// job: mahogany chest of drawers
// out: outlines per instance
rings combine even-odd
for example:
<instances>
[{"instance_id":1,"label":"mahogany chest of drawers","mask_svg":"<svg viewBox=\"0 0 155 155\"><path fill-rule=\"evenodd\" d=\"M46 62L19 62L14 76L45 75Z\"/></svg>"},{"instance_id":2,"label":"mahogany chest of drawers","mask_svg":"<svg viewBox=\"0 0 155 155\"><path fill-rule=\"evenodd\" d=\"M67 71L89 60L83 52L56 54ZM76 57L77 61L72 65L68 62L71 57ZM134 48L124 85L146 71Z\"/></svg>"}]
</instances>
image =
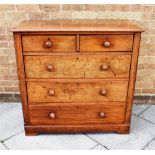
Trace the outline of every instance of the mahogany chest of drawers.
<instances>
[{"instance_id":1,"label":"mahogany chest of drawers","mask_svg":"<svg viewBox=\"0 0 155 155\"><path fill-rule=\"evenodd\" d=\"M129 133L131 113L133 101L135 83L140 40L142 29L131 21L125 20L53 20L51 21L23 21L18 27L13 30L15 43L18 70L20 90L25 124L25 131L26 135L35 135L41 133L63 133L86 132L106 132Z\"/></svg>"}]
</instances>

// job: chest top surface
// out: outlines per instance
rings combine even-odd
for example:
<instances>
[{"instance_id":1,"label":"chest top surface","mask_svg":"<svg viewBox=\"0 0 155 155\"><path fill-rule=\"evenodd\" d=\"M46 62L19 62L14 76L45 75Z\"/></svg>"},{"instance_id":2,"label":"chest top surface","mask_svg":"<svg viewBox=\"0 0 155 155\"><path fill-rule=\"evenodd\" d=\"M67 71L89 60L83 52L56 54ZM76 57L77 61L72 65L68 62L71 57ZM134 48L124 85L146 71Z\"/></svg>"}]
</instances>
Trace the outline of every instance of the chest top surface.
<instances>
[{"instance_id":1,"label":"chest top surface","mask_svg":"<svg viewBox=\"0 0 155 155\"><path fill-rule=\"evenodd\" d=\"M14 32L37 32L46 31L44 32L53 31L63 31L61 32L69 31L73 32L80 31L85 31L89 32L93 31L100 32L143 32L144 30L132 21L126 20L108 19L103 20L87 19L83 19L81 20L30 20L24 21L17 26L17 27L12 30Z\"/></svg>"}]
</instances>

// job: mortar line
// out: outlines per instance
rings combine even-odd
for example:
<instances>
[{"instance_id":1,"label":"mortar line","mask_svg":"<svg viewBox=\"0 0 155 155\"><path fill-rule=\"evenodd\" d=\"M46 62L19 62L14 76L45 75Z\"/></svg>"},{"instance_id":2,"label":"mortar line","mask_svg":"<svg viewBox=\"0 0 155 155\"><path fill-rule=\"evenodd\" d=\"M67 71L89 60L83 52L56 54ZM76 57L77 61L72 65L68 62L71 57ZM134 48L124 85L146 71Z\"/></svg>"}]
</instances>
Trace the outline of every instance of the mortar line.
<instances>
[{"instance_id":1,"label":"mortar line","mask_svg":"<svg viewBox=\"0 0 155 155\"><path fill-rule=\"evenodd\" d=\"M151 106L153 105L149 105L146 109L139 114L135 114L132 109L132 114L137 115L135 116L139 116ZM141 105L139 104L134 104L137 105ZM145 105L144 103L143 105Z\"/></svg>"},{"instance_id":2,"label":"mortar line","mask_svg":"<svg viewBox=\"0 0 155 155\"><path fill-rule=\"evenodd\" d=\"M90 138L90 139L94 141L98 144L99 144L104 147L108 150L111 150L109 148L105 146L101 143L91 137L86 134L85 133L86 136Z\"/></svg>"},{"instance_id":3,"label":"mortar line","mask_svg":"<svg viewBox=\"0 0 155 155\"><path fill-rule=\"evenodd\" d=\"M153 105L149 105L147 108L138 115L139 116L142 114L152 106Z\"/></svg>"},{"instance_id":4,"label":"mortar line","mask_svg":"<svg viewBox=\"0 0 155 155\"><path fill-rule=\"evenodd\" d=\"M2 143L6 141L7 140L8 140L13 137L18 135L24 131L24 130L21 131L5 139L1 141Z\"/></svg>"},{"instance_id":5,"label":"mortar line","mask_svg":"<svg viewBox=\"0 0 155 155\"><path fill-rule=\"evenodd\" d=\"M2 142L2 146L3 144L4 146L7 150L10 150L8 146Z\"/></svg>"},{"instance_id":6,"label":"mortar line","mask_svg":"<svg viewBox=\"0 0 155 155\"><path fill-rule=\"evenodd\" d=\"M91 148L89 149L92 150L99 145L98 143Z\"/></svg>"},{"instance_id":7,"label":"mortar line","mask_svg":"<svg viewBox=\"0 0 155 155\"><path fill-rule=\"evenodd\" d=\"M147 143L146 144L142 149L143 151L154 139L155 141L155 137L154 137Z\"/></svg>"},{"instance_id":8,"label":"mortar line","mask_svg":"<svg viewBox=\"0 0 155 155\"><path fill-rule=\"evenodd\" d=\"M138 116L135 114L131 114L133 115L140 118L140 119L144 120L153 125L155 125L155 123L151 122L152 121L146 120L147 119L140 117L142 116Z\"/></svg>"}]
</instances>

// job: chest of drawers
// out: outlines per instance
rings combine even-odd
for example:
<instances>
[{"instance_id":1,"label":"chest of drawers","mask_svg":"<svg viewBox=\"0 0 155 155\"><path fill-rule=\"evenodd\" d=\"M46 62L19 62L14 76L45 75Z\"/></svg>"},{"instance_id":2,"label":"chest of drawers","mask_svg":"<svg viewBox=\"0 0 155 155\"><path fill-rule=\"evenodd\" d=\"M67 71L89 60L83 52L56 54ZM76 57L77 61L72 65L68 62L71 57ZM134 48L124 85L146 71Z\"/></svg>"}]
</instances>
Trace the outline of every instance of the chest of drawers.
<instances>
[{"instance_id":1,"label":"chest of drawers","mask_svg":"<svg viewBox=\"0 0 155 155\"><path fill-rule=\"evenodd\" d=\"M35 135L41 133L64 133L87 132L106 132L129 133L131 113L132 108L136 75L138 56L140 44L140 37L143 30L138 26L132 22L127 20L54 20L50 21L23 21L17 28L13 29L15 43L19 81L25 125L25 131L26 135Z\"/></svg>"}]
</instances>

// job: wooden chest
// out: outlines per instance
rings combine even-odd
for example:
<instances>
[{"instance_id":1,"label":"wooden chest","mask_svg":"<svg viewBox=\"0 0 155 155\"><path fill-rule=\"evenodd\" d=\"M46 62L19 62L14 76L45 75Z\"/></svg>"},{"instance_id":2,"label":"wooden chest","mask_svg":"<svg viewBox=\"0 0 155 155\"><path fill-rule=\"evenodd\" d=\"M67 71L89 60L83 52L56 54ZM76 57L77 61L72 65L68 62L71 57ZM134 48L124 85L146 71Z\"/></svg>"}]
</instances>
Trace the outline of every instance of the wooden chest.
<instances>
[{"instance_id":1,"label":"wooden chest","mask_svg":"<svg viewBox=\"0 0 155 155\"><path fill-rule=\"evenodd\" d=\"M142 29L132 22L127 20L54 20L50 21L25 21L13 30L14 35L17 61L20 89L25 125L25 129L26 135L35 135L41 133L63 133L86 132L106 132L129 133L131 113L132 108L136 75L138 56L140 44L140 40Z\"/></svg>"}]
</instances>

